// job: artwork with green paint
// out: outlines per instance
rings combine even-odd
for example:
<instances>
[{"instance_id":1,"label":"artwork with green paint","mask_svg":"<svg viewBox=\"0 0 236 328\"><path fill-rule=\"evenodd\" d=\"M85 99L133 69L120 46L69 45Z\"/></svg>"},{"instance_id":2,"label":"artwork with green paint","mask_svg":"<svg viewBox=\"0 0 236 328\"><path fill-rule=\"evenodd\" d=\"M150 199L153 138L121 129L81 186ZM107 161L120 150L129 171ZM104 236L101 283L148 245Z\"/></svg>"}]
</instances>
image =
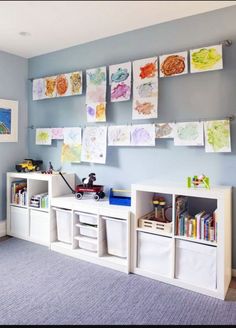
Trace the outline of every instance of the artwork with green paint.
<instances>
[{"instance_id":1,"label":"artwork with green paint","mask_svg":"<svg viewBox=\"0 0 236 328\"><path fill-rule=\"evenodd\" d=\"M190 51L190 69L191 73L204 72L214 70L218 70L223 68L222 51L222 45L217 45L215 46L207 47L191 50Z\"/></svg>"},{"instance_id":2,"label":"artwork with green paint","mask_svg":"<svg viewBox=\"0 0 236 328\"><path fill-rule=\"evenodd\" d=\"M177 146L200 146L204 145L203 132L203 122L184 122L182 123L176 123L175 128L174 144Z\"/></svg>"},{"instance_id":3,"label":"artwork with green paint","mask_svg":"<svg viewBox=\"0 0 236 328\"><path fill-rule=\"evenodd\" d=\"M208 152L231 152L231 146L230 129L230 125L229 120L217 120L215 121L208 121L204 123L205 137L205 151Z\"/></svg>"},{"instance_id":4,"label":"artwork with green paint","mask_svg":"<svg viewBox=\"0 0 236 328\"><path fill-rule=\"evenodd\" d=\"M39 128L37 129L36 130L36 145L51 145L52 135L51 129L47 128Z\"/></svg>"}]
</instances>

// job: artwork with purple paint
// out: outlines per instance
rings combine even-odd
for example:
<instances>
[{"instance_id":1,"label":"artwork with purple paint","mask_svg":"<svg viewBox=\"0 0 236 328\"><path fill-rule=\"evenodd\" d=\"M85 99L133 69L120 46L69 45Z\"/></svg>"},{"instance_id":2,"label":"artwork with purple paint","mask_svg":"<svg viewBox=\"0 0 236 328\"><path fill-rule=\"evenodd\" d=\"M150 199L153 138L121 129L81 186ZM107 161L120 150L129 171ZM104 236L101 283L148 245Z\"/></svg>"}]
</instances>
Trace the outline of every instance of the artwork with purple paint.
<instances>
[{"instance_id":1,"label":"artwork with purple paint","mask_svg":"<svg viewBox=\"0 0 236 328\"><path fill-rule=\"evenodd\" d=\"M64 139L64 133L63 135L64 131L63 133L64 129L62 128L54 128L50 129L52 130L52 139L55 139L60 140Z\"/></svg>"},{"instance_id":2,"label":"artwork with purple paint","mask_svg":"<svg viewBox=\"0 0 236 328\"><path fill-rule=\"evenodd\" d=\"M36 79L34 80L33 81L33 100L39 100L45 98L45 83L44 79Z\"/></svg>"},{"instance_id":3,"label":"artwork with purple paint","mask_svg":"<svg viewBox=\"0 0 236 328\"><path fill-rule=\"evenodd\" d=\"M131 128L131 145L136 146L155 146L155 124L144 124L142 125L133 125Z\"/></svg>"},{"instance_id":4,"label":"artwork with purple paint","mask_svg":"<svg viewBox=\"0 0 236 328\"><path fill-rule=\"evenodd\" d=\"M116 65L111 65L109 68L109 73L110 79L109 77L111 88L111 102L126 101L130 99L131 93L131 62L126 62L128 63L124 63Z\"/></svg>"},{"instance_id":5,"label":"artwork with purple paint","mask_svg":"<svg viewBox=\"0 0 236 328\"><path fill-rule=\"evenodd\" d=\"M119 83L118 85L114 86L115 87L111 89L111 101L115 101L128 100L130 99L131 90L130 86L129 86L124 83Z\"/></svg>"}]
</instances>

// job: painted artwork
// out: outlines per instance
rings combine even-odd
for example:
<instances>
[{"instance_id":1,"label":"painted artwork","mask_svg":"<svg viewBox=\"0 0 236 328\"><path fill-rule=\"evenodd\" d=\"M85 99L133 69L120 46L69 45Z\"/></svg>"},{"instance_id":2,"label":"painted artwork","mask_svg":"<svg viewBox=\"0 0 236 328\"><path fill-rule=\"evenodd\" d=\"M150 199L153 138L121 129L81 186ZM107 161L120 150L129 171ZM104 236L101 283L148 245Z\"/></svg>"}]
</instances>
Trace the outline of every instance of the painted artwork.
<instances>
[{"instance_id":1,"label":"painted artwork","mask_svg":"<svg viewBox=\"0 0 236 328\"><path fill-rule=\"evenodd\" d=\"M216 120L214 121L208 121L204 122L205 140L205 151L208 152L231 152L231 143L230 128L230 124L229 120Z\"/></svg>"},{"instance_id":2,"label":"painted artwork","mask_svg":"<svg viewBox=\"0 0 236 328\"><path fill-rule=\"evenodd\" d=\"M180 123L176 123L175 125L175 129L174 144L176 146L202 146L204 145L203 126L203 122L184 122Z\"/></svg>"},{"instance_id":3,"label":"painted artwork","mask_svg":"<svg viewBox=\"0 0 236 328\"><path fill-rule=\"evenodd\" d=\"M78 72L73 72L69 74L70 76L70 91L71 95L81 95L82 93L82 71L76 71Z\"/></svg>"},{"instance_id":4,"label":"painted artwork","mask_svg":"<svg viewBox=\"0 0 236 328\"><path fill-rule=\"evenodd\" d=\"M188 73L188 53L189 52L185 51L184 52L180 52L172 54L164 55L160 56L159 59L159 65L160 77L168 77L186 74Z\"/></svg>"},{"instance_id":5,"label":"painted artwork","mask_svg":"<svg viewBox=\"0 0 236 328\"><path fill-rule=\"evenodd\" d=\"M17 142L18 140L18 101L16 101L0 99L0 142Z\"/></svg>"},{"instance_id":6,"label":"painted artwork","mask_svg":"<svg viewBox=\"0 0 236 328\"><path fill-rule=\"evenodd\" d=\"M106 103L98 103L92 104L92 103L86 106L87 118L87 122L105 122L106 120Z\"/></svg>"},{"instance_id":7,"label":"painted artwork","mask_svg":"<svg viewBox=\"0 0 236 328\"><path fill-rule=\"evenodd\" d=\"M60 140L64 139L64 129L62 128L53 128L51 129L52 133L52 139L55 139Z\"/></svg>"},{"instance_id":8,"label":"painted artwork","mask_svg":"<svg viewBox=\"0 0 236 328\"><path fill-rule=\"evenodd\" d=\"M101 127L86 127L83 131L82 150L81 157L81 161L86 162L105 164L106 160L107 137L107 128L108 127L105 126Z\"/></svg>"},{"instance_id":9,"label":"painted artwork","mask_svg":"<svg viewBox=\"0 0 236 328\"><path fill-rule=\"evenodd\" d=\"M111 146L130 146L130 140L131 126L129 125L120 125L118 126L109 126L108 129L108 145Z\"/></svg>"},{"instance_id":10,"label":"painted artwork","mask_svg":"<svg viewBox=\"0 0 236 328\"><path fill-rule=\"evenodd\" d=\"M80 144L82 143L81 132L81 128L79 127L68 127L63 129L64 141L65 144L73 145L74 144Z\"/></svg>"},{"instance_id":11,"label":"painted artwork","mask_svg":"<svg viewBox=\"0 0 236 328\"><path fill-rule=\"evenodd\" d=\"M136 146L155 146L155 124L144 124L142 125L132 125L131 128L131 145Z\"/></svg>"},{"instance_id":12,"label":"painted artwork","mask_svg":"<svg viewBox=\"0 0 236 328\"><path fill-rule=\"evenodd\" d=\"M46 98L52 98L56 97L56 76L51 76L53 77L49 77L45 78L45 94Z\"/></svg>"},{"instance_id":13,"label":"painted artwork","mask_svg":"<svg viewBox=\"0 0 236 328\"><path fill-rule=\"evenodd\" d=\"M56 96L58 97L71 95L69 85L70 78L69 74L61 74L56 77Z\"/></svg>"},{"instance_id":14,"label":"painted artwork","mask_svg":"<svg viewBox=\"0 0 236 328\"><path fill-rule=\"evenodd\" d=\"M158 117L158 74L157 57L149 58L133 61L133 93L132 116L132 120L139 119L149 119Z\"/></svg>"},{"instance_id":15,"label":"painted artwork","mask_svg":"<svg viewBox=\"0 0 236 328\"><path fill-rule=\"evenodd\" d=\"M117 64L119 65L113 65L109 66L109 77L111 88L111 102L115 102L124 101L130 100L131 92L131 62L126 62L128 63Z\"/></svg>"},{"instance_id":16,"label":"painted artwork","mask_svg":"<svg viewBox=\"0 0 236 328\"><path fill-rule=\"evenodd\" d=\"M33 80L33 100L37 100L44 99L45 97L45 81L42 77L41 79L37 79Z\"/></svg>"},{"instance_id":17,"label":"painted artwork","mask_svg":"<svg viewBox=\"0 0 236 328\"><path fill-rule=\"evenodd\" d=\"M217 46L212 46L191 50L190 51L190 72L193 73L203 72L215 70L223 69L223 60L222 49L222 45L215 45Z\"/></svg>"},{"instance_id":18,"label":"painted artwork","mask_svg":"<svg viewBox=\"0 0 236 328\"><path fill-rule=\"evenodd\" d=\"M81 161L81 149L82 145L80 144L67 144L63 143L61 151L61 162L64 163L80 163Z\"/></svg>"},{"instance_id":19,"label":"painted artwork","mask_svg":"<svg viewBox=\"0 0 236 328\"><path fill-rule=\"evenodd\" d=\"M36 131L36 145L51 145L52 135L51 129L49 128L37 128Z\"/></svg>"},{"instance_id":20,"label":"painted artwork","mask_svg":"<svg viewBox=\"0 0 236 328\"><path fill-rule=\"evenodd\" d=\"M156 124L156 138L174 138L175 127L175 123L160 123Z\"/></svg>"}]
</instances>

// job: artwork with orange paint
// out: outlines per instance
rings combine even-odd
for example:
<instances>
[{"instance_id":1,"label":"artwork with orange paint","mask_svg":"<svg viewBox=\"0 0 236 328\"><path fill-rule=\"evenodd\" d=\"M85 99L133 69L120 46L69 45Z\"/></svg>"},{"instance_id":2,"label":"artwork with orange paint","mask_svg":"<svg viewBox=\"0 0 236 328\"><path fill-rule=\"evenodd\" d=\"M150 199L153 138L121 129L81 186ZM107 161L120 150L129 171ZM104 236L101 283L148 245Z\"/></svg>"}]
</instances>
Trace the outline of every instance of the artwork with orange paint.
<instances>
[{"instance_id":1,"label":"artwork with orange paint","mask_svg":"<svg viewBox=\"0 0 236 328\"><path fill-rule=\"evenodd\" d=\"M70 74L70 81L71 95L78 95L82 93L82 72L74 72Z\"/></svg>"},{"instance_id":2,"label":"artwork with orange paint","mask_svg":"<svg viewBox=\"0 0 236 328\"><path fill-rule=\"evenodd\" d=\"M65 96L67 92L68 88L68 79L66 75L64 74L60 75L59 74L56 78L56 88L57 96Z\"/></svg>"},{"instance_id":3,"label":"artwork with orange paint","mask_svg":"<svg viewBox=\"0 0 236 328\"><path fill-rule=\"evenodd\" d=\"M56 77L54 76L50 77L45 78L45 93L46 97L55 97L56 95Z\"/></svg>"},{"instance_id":4,"label":"artwork with orange paint","mask_svg":"<svg viewBox=\"0 0 236 328\"><path fill-rule=\"evenodd\" d=\"M105 122L106 120L106 103L93 103L95 104L90 104L86 106L87 114L87 122Z\"/></svg>"}]
</instances>

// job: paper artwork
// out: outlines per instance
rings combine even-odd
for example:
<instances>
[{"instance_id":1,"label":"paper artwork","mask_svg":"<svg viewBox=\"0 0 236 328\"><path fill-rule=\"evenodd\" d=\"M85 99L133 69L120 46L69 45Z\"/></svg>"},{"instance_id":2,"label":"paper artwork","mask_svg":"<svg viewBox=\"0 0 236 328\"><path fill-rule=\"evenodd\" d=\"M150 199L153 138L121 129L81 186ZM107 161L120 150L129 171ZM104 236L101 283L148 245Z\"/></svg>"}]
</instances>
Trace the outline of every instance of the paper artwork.
<instances>
[{"instance_id":1,"label":"paper artwork","mask_svg":"<svg viewBox=\"0 0 236 328\"><path fill-rule=\"evenodd\" d=\"M52 132L50 128L37 128L36 131L36 145L51 145L52 136Z\"/></svg>"},{"instance_id":2,"label":"paper artwork","mask_svg":"<svg viewBox=\"0 0 236 328\"><path fill-rule=\"evenodd\" d=\"M160 123L156 124L156 138L174 138L175 127L175 123Z\"/></svg>"},{"instance_id":3,"label":"paper artwork","mask_svg":"<svg viewBox=\"0 0 236 328\"><path fill-rule=\"evenodd\" d=\"M231 152L231 143L230 128L230 124L229 120L216 120L214 121L208 121L204 122L205 140L205 151L208 152Z\"/></svg>"},{"instance_id":4,"label":"paper artwork","mask_svg":"<svg viewBox=\"0 0 236 328\"><path fill-rule=\"evenodd\" d=\"M176 123L175 125L175 129L174 144L176 146L203 146L204 144L203 129L203 122L184 122L180 123Z\"/></svg>"},{"instance_id":5,"label":"paper artwork","mask_svg":"<svg viewBox=\"0 0 236 328\"><path fill-rule=\"evenodd\" d=\"M142 125L132 125L131 128L131 145L136 146L155 146L155 124L144 124Z\"/></svg>"},{"instance_id":6,"label":"paper artwork","mask_svg":"<svg viewBox=\"0 0 236 328\"><path fill-rule=\"evenodd\" d=\"M158 114L158 76L157 57L149 58L133 61L133 94L132 115L132 119L146 119L157 118Z\"/></svg>"},{"instance_id":7,"label":"paper artwork","mask_svg":"<svg viewBox=\"0 0 236 328\"><path fill-rule=\"evenodd\" d=\"M45 98L45 81L42 77L41 79L37 79L33 80L33 100L39 100Z\"/></svg>"},{"instance_id":8,"label":"paper artwork","mask_svg":"<svg viewBox=\"0 0 236 328\"><path fill-rule=\"evenodd\" d=\"M87 122L105 122L106 120L106 103L98 103L92 104L86 105L87 118Z\"/></svg>"},{"instance_id":9,"label":"paper artwork","mask_svg":"<svg viewBox=\"0 0 236 328\"><path fill-rule=\"evenodd\" d=\"M111 102L113 102L126 101L130 99L131 93L131 62L126 62L128 63L117 64L119 65L113 65L109 66L109 77L111 88Z\"/></svg>"},{"instance_id":10,"label":"paper artwork","mask_svg":"<svg viewBox=\"0 0 236 328\"><path fill-rule=\"evenodd\" d=\"M0 99L0 142L17 142L18 140L18 101Z\"/></svg>"},{"instance_id":11,"label":"paper artwork","mask_svg":"<svg viewBox=\"0 0 236 328\"><path fill-rule=\"evenodd\" d=\"M64 139L64 135L63 128L53 128L51 129L52 133L52 139L56 139L59 140Z\"/></svg>"},{"instance_id":12,"label":"paper artwork","mask_svg":"<svg viewBox=\"0 0 236 328\"><path fill-rule=\"evenodd\" d=\"M129 146L130 144L130 138L131 126L127 125L121 125L117 126L109 126L108 129L108 145L111 146Z\"/></svg>"},{"instance_id":13,"label":"paper artwork","mask_svg":"<svg viewBox=\"0 0 236 328\"><path fill-rule=\"evenodd\" d=\"M190 50L190 72L193 73L203 72L215 70L224 69L223 68L222 45L215 45L217 46L212 46L206 47Z\"/></svg>"},{"instance_id":14,"label":"paper artwork","mask_svg":"<svg viewBox=\"0 0 236 328\"><path fill-rule=\"evenodd\" d=\"M159 59L159 65L160 77L168 77L186 74L188 73L188 53L189 52L185 51L184 52L180 52L172 54L164 55L160 56Z\"/></svg>"},{"instance_id":15,"label":"paper artwork","mask_svg":"<svg viewBox=\"0 0 236 328\"><path fill-rule=\"evenodd\" d=\"M105 126L101 127L87 127L83 130L82 149L81 160L84 162L89 162L96 163L105 164L106 160L107 132L107 128L108 127Z\"/></svg>"},{"instance_id":16,"label":"paper artwork","mask_svg":"<svg viewBox=\"0 0 236 328\"><path fill-rule=\"evenodd\" d=\"M80 163L81 161L81 144L82 140L81 135L81 128L79 127L68 127L70 128L65 128L63 129L64 141L61 152L61 161L62 163L69 162L73 162Z\"/></svg>"}]
</instances>

